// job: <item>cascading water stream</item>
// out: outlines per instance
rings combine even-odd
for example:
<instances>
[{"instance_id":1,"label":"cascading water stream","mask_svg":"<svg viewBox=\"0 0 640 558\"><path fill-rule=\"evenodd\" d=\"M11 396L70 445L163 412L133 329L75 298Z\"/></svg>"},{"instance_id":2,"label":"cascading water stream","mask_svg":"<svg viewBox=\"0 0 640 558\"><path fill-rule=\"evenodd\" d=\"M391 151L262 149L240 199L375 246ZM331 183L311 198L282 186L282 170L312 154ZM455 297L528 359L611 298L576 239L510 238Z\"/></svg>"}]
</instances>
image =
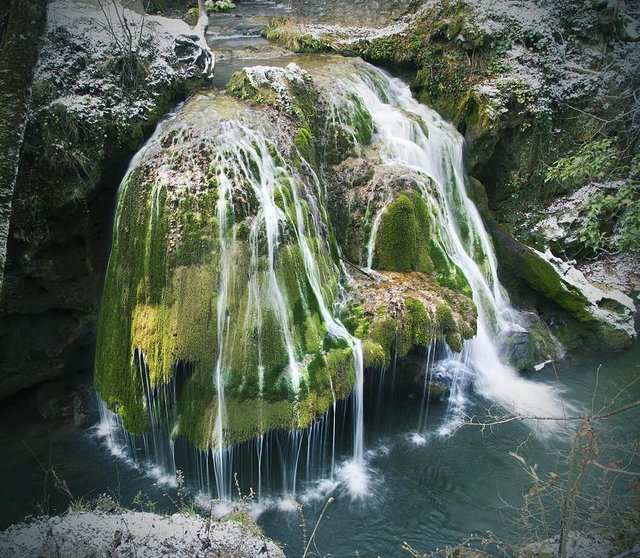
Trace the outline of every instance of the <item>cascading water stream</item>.
<instances>
[{"instance_id":1,"label":"cascading water stream","mask_svg":"<svg viewBox=\"0 0 640 558\"><path fill-rule=\"evenodd\" d=\"M340 83L339 87L357 95L372 115L375 131L374 142L380 142L385 163L406 166L430 177L438 190L437 200L432 195L429 200L439 206L437 221L441 239L445 242L448 255L461 268L470 284L478 311L477 335L467 342L461 355L450 353L438 366L448 368L452 379L450 406L455 419L442 429L442 433L449 433L460 418L464 408L464 386L472 379L476 390L484 397L499 404L515 415L534 417L563 417L563 405L556 390L547 385L521 378L511 367L501 362L496 341L498 334L521 329L518 312L510 306L505 292L498 279L496 258L490 239L477 209L466 193L463 157L463 139L453 126L446 122L436 113L414 100L407 85L379 70L368 68ZM377 227L373 226L369 240L368 267L372 265ZM428 137L421 125L412 116L422 119L428 129ZM463 227L468 230L466 242L461 233ZM477 261L479 255L485 260L482 268ZM376 217L376 222L380 219L382 211Z\"/></svg>"},{"instance_id":2,"label":"cascading water stream","mask_svg":"<svg viewBox=\"0 0 640 558\"><path fill-rule=\"evenodd\" d=\"M302 251L307 278L319 307L322 319L328 328L328 334L333 337L345 340L349 345L353 354L356 380L352 397L354 404L353 447L353 459L349 466L349 474L343 473L342 477L348 485L353 496L362 496L366 491L366 474L364 468L364 414L363 407L364 366L361 343L349 333L342 323L330 312L324 298L320 284L320 273L315 259L310 248L305 227L305 220L299 195L297 182L293 179L290 183L296 219L296 231L297 239Z\"/></svg>"},{"instance_id":3,"label":"cascading water stream","mask_svg":"<svg viewBox=\"0 0 640 558\"><path fill-rule=\"evenodd\" d=\"M213 475L218 498L231 498L233 473L248 454L257 463L254 486L262 497L266 478L279 475L284 496L294 496L301 477L314 481L314 475L336 477L354 498L368 493L364 446L364 367L361 341L350 334L328 301L337 299L327 278L338 269L330 259L326 186L299 152L299 168L288 162L263 132L231 118L211 130L203 123L204 135L174 134L176 153L186 152L187 178L192 167L205 165L214 177L216 189L214 239L217 251L215 301L210 308L216 329L210 340L212 359L206 374L214 389L208 428L208 452L189 447L200 490L208 490ZM422 195L436 208L437 239L448 256L463 272L470 284L478 311L477 333L459 355L446 349L445 359L438 360L440 344L429 347L424 363L423 406L418 422L421 434L427 429L429 380L432 374L445 374L451 381L449 408L451 419L440 432L445 435L455 428L464 412L467 386L472 381L478 393L515 414L530 416L562 416L562 406L556 392L548 386L523 379L500 361L496 338L500 333L520 328L518 313L511 308L499 282L494 251L477 209L466 194L462 137L435 113L414 101L406 85L363 63L356 63L347 77L331 80L330 91L342 105L356 102L370 113L375 131L373 139L387 165L404 167L426 178L419 186ZM326 340L341 340L340 350L349 351L353 360L352 421L352 457L337 467L340 439L336 425L340 414L334 381L329 373L330 397L325 397L326 419L274 435L265 427L237 453L232 446L234 396L229 385L238 372L237 353L247 345L256 350L251 372L255 377L257 420L262 421L262 405L274 383L268 363L268 344L238 341L239 335L258 340L267 328L278 333L284 354L276 373L294 407L300 409L309 384L308 369L312 353L303 345L291 304L291 288L283 274L283 254L292 249L301 255L296 270L309 294L322 329L320 348ZM187 444L179 428L177 380L179 364L173 364L171 381L154 385L150 378L150 365L136 348L134 363L141 375L150 432L135 437L128 434L119 420L103 406L103 427L114 449L137 460L142 457L165 468L170 478L178 466L175 444ZM181 180L181 175L167 163L151 186L151 218L145 222L147 238L152 239L168 200L166 180ZM133 175L148 154L159 158L167 148L163 124L132 162L128 175ZM365 256L368 268L373 267L377 233L393 195L387 191L383 206L374 217ZM155 253L147 242L143 262L145 273L152 273ZM127 227L119 202L116 230ZM179 194L191 195L191 181L185 178ZM233 306L239 292L246 293L246 303ZM126 177L120 195L121 199L131 185ZM246 249L244 264L237 244L241 241ZM334 125L341 118L338 109L331 117ZM197 152L204 141L207 159ZM276 455L281 468L271 464Z\"/></svg>"},{"instance_id":4,"label":"cascading water stream","mask_svg":"<svg viewBox=\"0 0 640 558\"><path fill-rule=\"evenodd\" d=\"M306 170L315 189L308 187L283 159L274 145L261 134L236 121L225 122L215 141L216 147L209 168L213 169L217 186L216 217L216 233L218 249L217 296L214 309L217 335L211 348L216 356L210 378L215 389L215 411L210 417L210 454L217 496L226 499L232 495L232 474L234 470L234 451L228 445L229 421L225 390L232 371L237 323L252 323L258 332L266 327L275 328L281 335L289 364L284 371L296 400L302 387L304 363L300 359L300 341L294 338L290 305L285 292L286 288L275 261L286 248L282 237L292 234L301 253L304 273L328 336L345 341L352 353L355 382L353 397L353 458L338 470L353 496L360 496L367 490L364 465L363 362L361 345L332 313L325 299L324 280L310 240L321 243L319 213L315 196L321 196L320 183L309 165ZM104 431L113 450L130 456L134 462L147 467L154 461L166 468L168 478L176 471L174 443L161 426L175 423L174 409L178 398L173 384L161 388L152 387L149 366L139 350L136 365L142 381L150 431L137 437L129 434L118 417L102 406ZM306 431L292 432L285 443L277 436L275 446L280 455L282 485L285 495L295 495L301 454L305 457L307 477L311 481L312 461L317 460L316 437L321 446L320 453L331 455L329 470L332 477L336 468L336 419L337 401L330 376L333 403L331 409L331 431L309 427ZM255 214L249 218L247 278L238 273L236 239L238 210L249 199L255 206ZM157 157L166 147L160 139L165 130L163 125L133 160L119 195L123 197L141 162L148 155ZM151 239L160 219L164 192L163 180L155 180L151 187L151 216L146 225L146 237ZM262 457L270 447L269 437L261 435L255 442L255 453L258 464L258 494L262 493L263 464L268 471L269 465ZM241 281L247 282L247 302L243 315L232 315L233 297ZM209 487L209 459L196 453L194 460L201 489ZM258 390L262 398L265 381L264 347L259 342L257 349ZM147 276L151 272L153 255L148 241L145 246L143 267ZM163 165L160 173L169 180L176 180L170 165ZM269 326L264 320L265 311L273 313L276 321ZM116 231L123 227L120 205L116 220ZM174 389L170 396L159 395L158 390ZM145 450L143 454L136 450L141 440ZM284 184L290 193L283 192Z\"/></svg>"},{"instance_id":5,"label":"cascading water stream","mask_svg":"<svg viewBox=\"0 0 640 558\"><path fill-rule=\"evenodd\" d=\"M225 360L225 340L229 327L229 321L227 299L233 268L233 256L228 244L225 240L230 233L227 221L229 210L228 204L232 203L231 198L231 184L228 177L221 171L218 175L219 183L219 196L217 205L218 227L220 241L220 271L218 289L217 312L217 358L215 368L215 382L217 403L214 432L216 436L212 448L217 492L220 498L226 499L230 498L230 476L227 466L228 462L224 436L226 419L224 379Z\"/></svg>"}]
</instances>

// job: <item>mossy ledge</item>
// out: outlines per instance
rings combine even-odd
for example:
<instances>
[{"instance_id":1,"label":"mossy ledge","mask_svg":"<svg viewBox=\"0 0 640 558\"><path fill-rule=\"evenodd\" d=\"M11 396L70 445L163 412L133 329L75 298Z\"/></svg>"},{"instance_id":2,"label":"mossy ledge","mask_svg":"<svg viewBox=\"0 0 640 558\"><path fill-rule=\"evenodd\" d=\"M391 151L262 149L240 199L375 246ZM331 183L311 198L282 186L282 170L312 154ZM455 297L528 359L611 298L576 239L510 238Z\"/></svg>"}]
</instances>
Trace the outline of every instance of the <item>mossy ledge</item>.
<instances>
[{"instance_id":1,"label":"mossy ledge","mask_svg":"<svg viewBox=\"0 0 640 558\"><path fill-rule=\"evenodd\" d=\"M364 272L354 270L354 300L343 312L343 321L354 335L362 339L365 368L388 368L394 357L403 358L413 351L426 347L438 339L443 339L454 352L461 352L464 341L473 337L476 332L477 311L473 301L465 295L440 285L432 275L420 272L409 272L405 273L368 271Z\"/></svg>"}]
</instances>

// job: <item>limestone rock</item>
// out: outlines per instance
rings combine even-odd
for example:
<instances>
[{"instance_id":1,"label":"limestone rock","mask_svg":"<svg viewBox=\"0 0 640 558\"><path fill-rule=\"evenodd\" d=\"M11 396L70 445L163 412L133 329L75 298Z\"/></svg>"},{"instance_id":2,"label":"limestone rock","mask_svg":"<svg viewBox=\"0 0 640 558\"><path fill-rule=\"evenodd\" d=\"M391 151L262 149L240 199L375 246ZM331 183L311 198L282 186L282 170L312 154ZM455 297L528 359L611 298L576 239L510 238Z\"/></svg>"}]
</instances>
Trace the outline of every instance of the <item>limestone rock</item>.
<instances>
[{"instance_id":1,"label":"limestone rock","mask_svg":"<svg viewBox=\"0 0 640 558\"><path fill-rule=\"evenodd\" d=\"M17 556L64 556L70 558L106 555L123 558L135 555L143 555L149 558L161 558L169 554L177 558L187 558L197 555L206 558L225 555L240 558L284 558L284 553L275 543L250 528L231 521L213 521L199 517L179 514L169 515L118 510L111 513L102 511L69 513L64 516L38 519L31 523L14 525L0 533L0 557L5 558Z\"/></svg>"}]
</instances>

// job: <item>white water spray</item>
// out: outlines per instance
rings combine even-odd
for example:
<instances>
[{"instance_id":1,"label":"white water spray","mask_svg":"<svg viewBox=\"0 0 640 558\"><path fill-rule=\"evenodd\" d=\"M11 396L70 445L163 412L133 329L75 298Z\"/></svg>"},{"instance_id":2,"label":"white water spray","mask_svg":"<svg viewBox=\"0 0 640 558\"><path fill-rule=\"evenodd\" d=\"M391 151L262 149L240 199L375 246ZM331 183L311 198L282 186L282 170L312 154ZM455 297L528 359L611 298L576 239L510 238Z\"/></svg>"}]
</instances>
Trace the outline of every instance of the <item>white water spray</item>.
<instances>
[{"instance_id":1,"label":"white water spray","mask_svg":"<svg viewBox=\"0 0 640 558\"><path fill-rule=\"evenodd\" d=\"M562 417L564 408L557 390L545 384L524 379L513 369L500 361L496 339L500 333L522 329L518 312L512 308L498 279L495 252L478 210L466 193L463 157L463 139L451 124L447 123L437 113L414 101L407 85L377 70L368 67L338 85L342 88L356 93L372 116L375 127L374 142L379 143L385 163L401 165L425 174L433 180L438 196L430 196L430 201L439 205L437 220L439 236L444 243L448 255L463 271L473 291L473 298L478 310L477 335L467 343L461 355L451 353L439 366L447 367L452 378L450 406L454 420L444 427L442 434L449 433L464 413L465 385L471 381L478 393L516 415L531 417ZM377 227L373 226L368 251L368 267L372 265ZM420 124L420 120L427 126L428 136ZM476 260L481 254L484 260L481 266Z\"/></svg>"}]
</instances>

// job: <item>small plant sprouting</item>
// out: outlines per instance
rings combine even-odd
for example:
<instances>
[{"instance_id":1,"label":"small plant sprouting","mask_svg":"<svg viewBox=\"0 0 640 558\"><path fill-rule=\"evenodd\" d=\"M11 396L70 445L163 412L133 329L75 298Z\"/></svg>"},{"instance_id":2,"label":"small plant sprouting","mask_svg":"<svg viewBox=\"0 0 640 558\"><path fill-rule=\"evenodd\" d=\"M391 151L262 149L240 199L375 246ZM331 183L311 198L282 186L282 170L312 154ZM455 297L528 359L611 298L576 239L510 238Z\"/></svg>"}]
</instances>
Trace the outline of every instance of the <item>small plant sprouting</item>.
<instances>
[{"instance_id":1,"label":"small plant sprouting","mask_svg":"<svg viewBox=\"0 0 640 558\"><path fill-rule=\"evenodd\" d=\"M180 510L183 510L185 507L185 481L184 474L182 470L178 469L176 472L176 479L178 487L177 491L178 505Z\"/></svg>"},{"instance_id":2,"label":"small plant sprouting","mask_svg":"<svg viewBox=\"0 0 640 558\"><path fill-rule=\"evenodd\" d=\"M139 489L132 502L132 505L139 507L141 512L147 512L154 513L156 508L157 502L153 501Z\"/></svg>"},{"instance_id":3,"label":"small plant sprouting","mask_svg":"<svg viewBox=\"0 0 640 558\"><path fill-rule=\"evenodd\" d=\"M238 497L241 502L246 502L247 500L251 500L255 497L255 493L252 487L249 488L249 494L244 494L241 489L239 482L238 477L236 472L234 472L234 482L238 496Z\"/></svg>"}]
</instances>

